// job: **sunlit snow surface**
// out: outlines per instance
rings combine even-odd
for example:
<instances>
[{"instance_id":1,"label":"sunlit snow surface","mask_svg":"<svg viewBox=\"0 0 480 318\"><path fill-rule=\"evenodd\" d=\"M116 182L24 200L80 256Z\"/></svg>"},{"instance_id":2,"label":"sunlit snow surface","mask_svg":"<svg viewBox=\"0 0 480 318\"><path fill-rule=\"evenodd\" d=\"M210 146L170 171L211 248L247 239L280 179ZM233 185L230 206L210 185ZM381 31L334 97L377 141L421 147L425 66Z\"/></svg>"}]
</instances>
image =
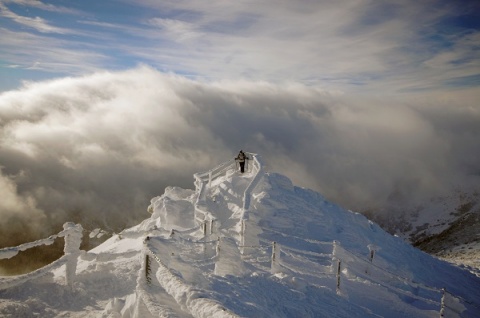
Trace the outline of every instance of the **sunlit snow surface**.
<instances>
[{"instance_id":1,"label":"sunlit snow surface","mask_svg":"<svg viewBox=\"0 0 480 318\"><path fill-rule=\"evenodd\" d=\"M244 193L255 176L253 172L241 174L232 168L210 183L201 207L214 218L213 225L208 224L207 235L203 235L204 227L195 221L195 207L198 203L198 191L169 187L162 196L152 199L150 210L152 215L140 224L115 235L93 250L83 253L78 259L75 281L72 288L65 283L65 265L60 262L49 267L39 277L8 288L3 287L14 278L0 278L0 316L7 317L439 317L443 287L448 291L448 315L455 317L480 317L480 279L470 273L415 249L399 238L390 235L358 213L347 211L327 201L318 193L294 186L288 178L279 174L262 172L251 194L249 207L244 211ZM275 256L272 264L273 242L275 242ZM341 275L337 277L339 259Z\"/></svg>"}]
</instances>

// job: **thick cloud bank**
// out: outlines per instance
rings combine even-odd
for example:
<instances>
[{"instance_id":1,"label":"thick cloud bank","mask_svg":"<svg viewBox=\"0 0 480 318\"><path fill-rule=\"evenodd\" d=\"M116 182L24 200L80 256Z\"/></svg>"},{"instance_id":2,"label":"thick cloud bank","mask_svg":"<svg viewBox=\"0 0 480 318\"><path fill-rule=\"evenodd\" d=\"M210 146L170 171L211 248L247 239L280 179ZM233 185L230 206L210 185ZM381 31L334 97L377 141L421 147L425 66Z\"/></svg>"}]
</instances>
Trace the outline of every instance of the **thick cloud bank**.
<instances>
[{"instance_id":1,"label":"thick cloud bank","mask_svg":"<svg viewBox=\"0 0 480 318\"><path fill-rule=\"evenodd\" d=\"M417 199L446 190L480 174L480 109L478 92L453 93L442 96L424 96L408 99L369 99L331 93L297 84L274 85L262 82L199 82L142 67L119 73L100 73L83 77L28 84L20 90L0 94L0 116L1 124L0 163L2 167L0 186L2 197L0 204L2 246L13 244L38 236L51 234L52 227L59 229L65 220L82 222L86 229L105 225L106 220L117 229L145 217L149 199L164 192L164 186L171 185L193 188L193 172L205 170L233 156L241 149L261 153L271 170L285 174L298 184L318 190L331 200L356 210L382 205L393 197Z\"/></svg>"}]
</instances>

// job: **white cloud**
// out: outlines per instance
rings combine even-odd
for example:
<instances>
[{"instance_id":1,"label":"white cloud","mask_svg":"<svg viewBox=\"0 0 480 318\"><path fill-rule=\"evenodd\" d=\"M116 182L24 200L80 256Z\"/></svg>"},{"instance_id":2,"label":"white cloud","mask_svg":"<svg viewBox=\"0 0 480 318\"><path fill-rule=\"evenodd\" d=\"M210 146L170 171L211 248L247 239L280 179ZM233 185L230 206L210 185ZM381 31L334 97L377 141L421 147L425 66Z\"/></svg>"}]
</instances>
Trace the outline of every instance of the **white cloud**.
<instances>
[{"instance_id":1,"label":"white cloud","mask_svg":"<svg viewBox=\"0 0 480 318\"><path fill-rule=\"evenodd\" d=\"M0 144L0 160L4 168L4 175L21 177L9 181L16 200L8 200L21 211L28 201L39 211L46 211L51 222L61 222L74 218L87 223L93 219L96 227L106 218L119 227L143 217L150 198L162 193L166 185L193 187L192 174L209 168L233 156L240 149L257 152L263 156L271 170L286 174L298 184L319 190L330 199L353 209L358 209L387 201L392 192L402 192L411 200L443 191L453 183L460 183L469 175L480 173L478 146L480 114L477 101L480 96L475 90L438 95L432 94L408 101L337 94L299 84L273 84L266 82L232 81L202 82L160 73L150 68L143 67L119 73L102 72L89 76L30 84L21 90L0 94L0 118L2 125Z\"/></svg>"}]
</instances>

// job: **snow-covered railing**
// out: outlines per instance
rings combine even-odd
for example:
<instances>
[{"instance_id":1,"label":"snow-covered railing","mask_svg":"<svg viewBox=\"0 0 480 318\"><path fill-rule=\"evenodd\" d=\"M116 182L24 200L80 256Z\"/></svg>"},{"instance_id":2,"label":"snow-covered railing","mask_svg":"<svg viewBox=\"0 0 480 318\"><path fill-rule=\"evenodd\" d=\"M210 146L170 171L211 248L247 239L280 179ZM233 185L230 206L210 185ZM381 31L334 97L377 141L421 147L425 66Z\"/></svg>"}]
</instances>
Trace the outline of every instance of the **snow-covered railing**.
<instances>
[{"instance_id":1,"label":"snow-covered railing","mask_svg":"<svg viewBox=\"0 0 480 318\"><path fill-rule=\"evenodd\" d=\"M189 310L193 317L203 318L218 317L234 318L239 317L222 306L221 304L214 300L206 297L206 293L188 284L180 277L172 273L168 267L164 265L164 264L156 254L148 238L145 241L145 252L157 262L158 268L155 277L165 291L175 299L179 305Z\"/></svg>"},{"instance_id":2,"label":"snow-covered railing","mask_svg":"<svg viewBox=\"0 0 480 318\"><path fill-rule=\"evenodd\" d=\"M230 160L225 162L208 171L201 173L196 173L194 174L196 190L198 192L198 196L195 205L195 219L196 223L201 225L203 230L203 234L212 233L213 231L213 224L215 219L204 207L206 196L207 187L211 186L212 180L223 174L233 166L235 165L235 159Z\"/></svg>"},{"instance_id":3,"label":"snow-covered railing","mask_svg":"<svg viewBox=\"0 0 480 318\"><path fill-rule=\"evenodd\" d=\"M174 318L179 317L171 309L158 303L154 298L148 287L151 283L151 257L147 251L142 254L143 260L138 275L137 279L136 294L136 305L134 311L131 315L132 318L140 318L144 317L141 306L144 305L146 309L151 315L155 317L168 318Z\"/></svg>"},{"instance_id":4,"label":"snow-covered railing","mask_svg":"<svg viewBox=\"0 0 480 318\"><path fill-rule=\"evenodd\" d=\"M231 159L203 173L194 173L196 190L199 194L195 203L195 221L202 226L204 234L212 233L214 230L215 217L204 208L206 197L206 191L211 185L212 181L226 173L227 171L236 167L236 163L235 159ZM258 182L259 180L259 175L262 169L262 166L259 160L258 155L254 153L246 152L247 158L253 162L251 166L247 164L247 171L251 170L255 175L244 193L243 200L243 211L248 210L250 202L250 194Z\"/></svg>"},{"instance_id":5,"label":"snow-covered railing","mask_svg":"<svg viewBox=\"0 0 480 318\"><path fill-rule=\"evenodd\" d=\"M161 249L164 259L162 263L157 255L147 241L148 254L155 258L164 271L170 271L169 266L175 269L175 260L170 259L170 249L176 253L172 258L198 266L209 268L214 264L214 274L222 276L229 275L243 276L248 275L249 267L242 264L246 262L255 262L260 269L269 266L271 273L278 273L291 274L297 277L303 277L303 283L307 285L330 286L341 295L348 290L348 286L368 281L373 288L380 288L402 297L406 297L420 303L424 304L423 310L439 310L443 317L455 317L464 312L466 303L475 306L465 300L441 289L416 282L391 272L374 263L373 255L359 255L344 248L337 242L325 242L282 234L279 240L296 239L312 244L312 248L307 250L298 249L276 242L264 241L260 244L247 246L239 244L232 238L222 237L215 240L194 240L177 235L177 241L183 246L190 246L194 244L201 244L206 245L216 244L214 256L204 251L196 256L189 251L183 252L176 247L166 245ZM171 278L167 279L161 275L164 280L163 284L170 286L172 295L176 299L183 299L188 298L191 286L180 280L183 285L178 282L179 277L170 272ZM179 283L184 292L178 291L171 285ZM246 255L240 252L243 248L252 251ZM181 300L178 304L186 306L186 300Z\"/></svg>"},{"instance_id":6,"label":"snow-covered railing","mask_svg":"<svg viewBox=\"0 0 480 318\"><path fill-rule=\"evenodd\" d=\"M202 173L196 173L194 174L196 190L200 193L196 201L200 203L205 201L205 196L206 186L211 186L211 182L215 179L220 176L228 170L235 166L235 159L231 159L222 163L214 168Z\"/></svg>"},{"instance_id":7,"label":"snow-covered railing","mask_svg":"<svg viewBox=\"0 0 480 318\"><path fill-rule=\"evenodd\" d=\"M263 175L263 166L261 158L257 154L253 153L247 153L249 159L252 163L248 166L250 170L254 176L245 190L243 195L243 199L242 212L240 220L240 245L246 245L247 227L247 222L249 218L248 211L250 207L251 197L251 193L255 188ZM243 254L243 248L242 251Z\"/></svg>"},{"instance_id":8,"label":"snow-covered railing","mask_svg":"<svg viewBox=\"0 0 480 318\"><path fill-rule=\"evenodd\" d=\"M83 234L83 229L81 225L68 222L63 225L64 230L55 235L50 236L49 238L43 239L28 243L22 244L16 247L12 247L0 249L0 259L8 259L17 255L19 251L24 251L30 248L45 245L51 245L57 237L64 237L65 241L64 252L64 256L50 264L27 274L0 278L0 290L7 289L24 283L30 280L36 279L50 273L51 270L65 264L66 266L66 272L65 274L66 284L73 288L77 261L77 259L80 254L79 248Z\"/></svg>"},{"instance_id":9,"label":"snow-covered railing","mask_svg":"<svg viewBox=\"0 0 480 318\"><path fill-rule=\"evenodd\" d=\"M61 266L67 262L67 258L64 256L59 259L41 268L29 273L21 275L14 276L0 277L0 290L3 290L18 286L28 281L34 280L48 275L52 270L57 268ZM52 276L52 281L53 279L53 273Z\"/></svg>"},{"instance_id":10,"label":"snow-covered railing","mask_svg":"<svg viewBox=\"0 0 480 318\"><path fill-rule=\"evenodd\" d=\"M352 274L356 276L374 283L394 293L432 305L440 311L440 317L461 317L462 313L466 308L462 303L471 305L477 307L469 301L446 291L445 288L440 289L436 287L426 285L398 275L386 269L374 264L372 254L369 260L340 246L335 240L333 250L332 267L336 267L337 287L337 293L341 289L340 282L344 268L348 270L350 275Z\"/></svg>"},{"instance_id":11,"label":"snow-covered railing","mask_svg":"<svg viewBox=\"0 0 480 318\"><path fill-rule=\"evenodd\" d=\"M243 211L244 217L242 218L249 217L244 213L250 208L251 194L251 193L258 183L262 176L262 163L260 158L257 154L249 153L249 154L252 158L252 168L251 168L254 175L253 179L252 180L244 192L243 203Z\"/></svg>"}]
</instances>

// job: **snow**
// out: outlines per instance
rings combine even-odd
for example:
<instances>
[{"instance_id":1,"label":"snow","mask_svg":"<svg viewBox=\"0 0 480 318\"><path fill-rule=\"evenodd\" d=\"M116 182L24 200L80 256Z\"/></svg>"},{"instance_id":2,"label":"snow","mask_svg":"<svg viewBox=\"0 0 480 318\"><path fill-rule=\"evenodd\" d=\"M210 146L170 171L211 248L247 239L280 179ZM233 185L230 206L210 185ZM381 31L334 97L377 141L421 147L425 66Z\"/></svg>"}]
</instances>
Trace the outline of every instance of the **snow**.
<instances>
[{"instance_id":1,"label":"snow","mask_svg":"<svg viewBox=\"0 0 480 318\"><path fill-rule=\"evenodd\" d=\"M468 271L433 257L390 235L360 214L345 210L323 198L319 193L294 186L288 178L280 174L266 172L259 155L251 154L249 169L244 175L236 171L234 161L230 160L204 173L195 174L195 190L168 187L163 195L153 198L148 210L152 215L138 225L118 233L90 251L79 251L82 227L68 222L64 231L56 235L65 237L65 255L56 262L29 274L12 277L0 277L0 316L9 317L250 317L439 317L441 309L446 317L480 317L480 279ZM0 250L0 257L10 257L28 245ZM48 243L51 238L30 245ZM92 237L103 232L97 229Z\"/></svg>"}]
</instances>

